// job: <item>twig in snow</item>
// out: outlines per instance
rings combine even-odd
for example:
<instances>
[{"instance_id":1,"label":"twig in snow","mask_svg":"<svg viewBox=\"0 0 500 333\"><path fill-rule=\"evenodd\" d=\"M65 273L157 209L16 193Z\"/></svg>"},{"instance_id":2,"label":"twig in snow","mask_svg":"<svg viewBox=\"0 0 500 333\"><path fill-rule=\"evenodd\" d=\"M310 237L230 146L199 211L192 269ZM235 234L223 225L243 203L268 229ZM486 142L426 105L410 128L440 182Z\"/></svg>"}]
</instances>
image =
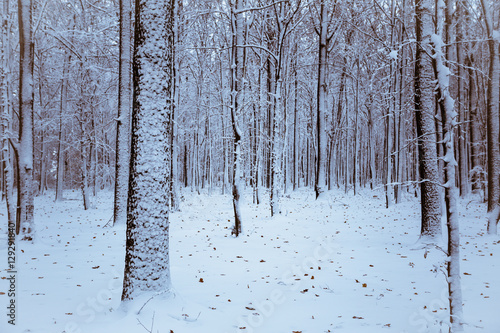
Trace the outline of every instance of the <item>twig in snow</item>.
<instances>
[{"instance_id":1,"label":"twig in snow","mask_svg":"<svg viewBox=\"0 0 500 333\"><path fill-rule=\"evenodd\" d=\"M109 222L112 222L114 215L113 213L112 215L108 221L102 228L104 228L109 224L111 223Z\"/></svg>"},{"instance_id":2,"label":"twig in snow","mask_svg":"<svg viewBox=\"0 0 500 333\"><path fill-rule=\"evenodd\" d=\"M141 314L140 313L144 307L145 307L147 303L153 299L156 295L154 295L150 297L142 306L137 313L137 314Z\"/></svg>"},{"instance_id":3,"label":"twig in snow","mask_svg":"<svg viewBox=\"0 0 500 333\"><path fill-rule=\"evenodd\" d=\"M139 319L140 318L136 318L139 323L147 332L152 333L153 333L154 322L155 312L153 312L151 328L149 331L145 326Z\"/></svg>"}]
</instances>

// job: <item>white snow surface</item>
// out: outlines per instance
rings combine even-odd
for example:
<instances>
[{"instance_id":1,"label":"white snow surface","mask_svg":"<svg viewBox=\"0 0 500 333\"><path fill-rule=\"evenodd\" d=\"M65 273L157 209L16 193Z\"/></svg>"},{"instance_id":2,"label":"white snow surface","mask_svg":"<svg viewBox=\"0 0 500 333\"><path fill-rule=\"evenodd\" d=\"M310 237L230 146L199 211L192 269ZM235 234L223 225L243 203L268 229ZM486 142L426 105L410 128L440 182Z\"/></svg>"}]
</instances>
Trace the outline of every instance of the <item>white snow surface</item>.
<instances>
[{"instance_id":1,"label":"white snow surface","mask_svg":"<svg viewBox=\"0 0 500 333\"><path fill-rule=\"evenodd\" d=\"M264 333L379 332L445 332L449 323L447 292L443 267L444 254L438 249L425 249L418 241L420 226L418 201L414 198L385 209L383 193L365 191L355 197L336 190L328 192L317 202L312 189L300 189L282 197L282 214L270 218L268 202L252 205L250 192L245 192L246 200L242 204L244 234L237 238L230 236L232 221L232 196L203 193L199 196L184 189L181 211L170 214L170 236L172 291L154 298L136 299L126 311L120 305L124 260L125 226L103 227L111 218L113 192L102 192L95 200L96 208L84 212L79 192L65 193L67 200L54 204L54 194L36 198L36 244L17 240L17 314L15 327L7 323L8 285L6 278L7 252L6 208L3 201L0 208L0 267L1 271L0 290L0 332L54 333L58 332L183 333L260 332ZM486 207L477 197L470 197L459 202L462 239L461 260L465 332L499 333L500 283L500 248L498 237L486 236Z\"/></svg>"}]
</instances>

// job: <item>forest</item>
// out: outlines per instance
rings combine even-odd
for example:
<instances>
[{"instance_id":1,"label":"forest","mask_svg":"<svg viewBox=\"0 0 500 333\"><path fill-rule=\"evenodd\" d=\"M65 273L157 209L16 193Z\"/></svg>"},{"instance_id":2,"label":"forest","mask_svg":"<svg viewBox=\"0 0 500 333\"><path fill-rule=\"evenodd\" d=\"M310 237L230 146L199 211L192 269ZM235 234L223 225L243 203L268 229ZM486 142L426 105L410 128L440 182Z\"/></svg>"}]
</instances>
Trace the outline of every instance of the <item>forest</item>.
<instances>
[{"instance_id":1,"label":"forest","mask_svg":"<svg viewBox=\"0 0 500 333\"><path fill-rule=\"evenodd\" d=\"M0 324L1 332L301 332L497 332L500 320L493 310L500 306L500 251L497 227L500 217L500 2L489 0L2 0L1 16L0 85L0 248L1 258L0 302L6 313Z\"/></svg>"}]
</instances>

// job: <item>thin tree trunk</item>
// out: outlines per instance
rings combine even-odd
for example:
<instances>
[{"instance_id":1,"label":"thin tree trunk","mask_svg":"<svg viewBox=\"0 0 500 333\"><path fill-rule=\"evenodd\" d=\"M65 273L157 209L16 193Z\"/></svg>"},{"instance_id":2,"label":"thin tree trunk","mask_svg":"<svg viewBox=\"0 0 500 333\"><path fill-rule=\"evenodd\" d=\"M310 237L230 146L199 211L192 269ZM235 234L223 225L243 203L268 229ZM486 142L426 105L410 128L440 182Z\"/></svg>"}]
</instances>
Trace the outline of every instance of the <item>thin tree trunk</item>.
<instances>
[{"instance_id":1,"label":"thin tree trunk","mask_svg":"<svg viewBox=\"0 0 500 333\"><path fill-rule=\"evenodd\" d=\"M46 134L44 130L42 130L41 137L41 142L40 163L40 178L39 189L38 191L39 195L43 195L46 188L46 172L47 174L46 168L46 164L47 160L46 155L47 146L45 142L46 138Z\"/></svg>"},{"instance_id":2,"label":"thin tree trunk","mask_svg":"<svg viewBox=\"0 0 500 333\"><path fill-rule=\"evenodd\" d=\"M0 122L1 144L0 162L2 164L4 184L3 188L7 209L7 220L9 229L16 224L16 205L13 193L14 181L13 156L9 142L10 138L8 134L12 131L12 125L13 119L11 91L10 92L11 82L11 43L10 39L11 31L11 22L9 8L9 0L4 0L2 8L2 20L1 24L2 38L2 56L0 63L2 67L0 70L0 97L1 103Z\"/></svg>"},{"instance_id":3,"label":"thin tree trunk","mask_svg":"<svg viewBox=\"0 0 500 333\"><path fill-rule=\"evenodd\" d=\"M317 143L316 166L315 189L317 199L324 191L326 184L327 135L326 134L326 95L327 91L326 80L326 72L328 44L328 7L325 3L325 1L321 1L320 8L320 20L319 45L318 58L319 56L318 69L317 98L316 121L317 125L316 129L317 133Z\"/></svg>"},{"instance_id":4,"label":"thin tree trunk","mask_svg":"<svg viewBox=\"0 0 500 333\"><path fill-rule=\"evenodd\" d=\"M275 102L273 134L272 169L271 186L271 216L281 214L281 209L280 200L283 183L283 173L281 163L283 155L282 153L283 145L283 134L281 128L283 120L282 117L283 112L282 107L282 101L281 90L282 82L279 78L277 84L276 82Z\"/></svg>"},{"instance_id":5,"label":"thin tree trunk","mask_svg":"<svg viewBox=\"0 0 500 333\"><path fill-rule=\"evenodd\" d=\"M356 195L357 191L358 178L359 168L359 160L358 156L359 152L358 124L359 116L359 80L361 79L359 74L360 68L359 57L356 61L357 65L357 75L355 79L356 80L355 85L355 93L354 102L355 114L354 135L354 139L355 143L353 157L354 158L353 165L353 183L354 195Z\"/></svg>"},{"instance_id":6,"label":"thin tree trunk","mask_svg":"<svg viewBox=\"0 0 500 333\"><path fill-rule=\"evenodd\" d=\"M179 57L177 56L178 50L178 46L180 43L180 34L181 32L180 25L182 9L182 1L174 0L174 33L175 45L173 50L174 54L173 69L174 84L173 87L173 98L171 117L171 171L172 173L170 189L171 193L171 209L178 212L180 204L179 194L180 190L179 186L178 163L178 136L177 111L180 106L180 66Z\"/></svg>"},{"instance_id":7,"label":"thin tree trunk","mask_svg":"<svg viewBox=\"0 0 500 333\"><path fill-rule=\"evenodd\" d=\"M293 190L297 189L300 186L299 181L299 144L298 121L298 89L297 66L297 60L295 60L294 73L294 108L293 131L294 129L293 136Z\"/></svg>"},{"instance_id":8,"label":"thin tree trunk","mask_svg":"<svg viewBox=\"0 0 500 333\"><path fill-rule=\"evenodd\" d=\"M475 84L475 76L472 67L470 55L466 63L468 67L468 98L469 120L469 128L471 144L470 150L471 150L470 156L471 162L471 176L472 190L481 190L484 188L483 183L483 174L484 174L481 160L482 152L481 145L482 147L481 140L482 142L480 127L480 121L478 113L478 106L473 104L474 97L474 93L477 88Z\"/></svg>"},{"instance_id":9,"label":"thin tree trunk","mask_svg":"<svg viewBox=\"0 0 500 333\"><path fill-rule=\"evenodd\" d=\"M63 73L61 83L61 92L59 112L59 127L58 140L57 163L57 169L56 176L57 174L56 191L56 201L62 201L64 198L63 194L64 186L64 173L65 169L64 164L65 162L63 140L64 140L63 114L67 111L67 81L69 62L71 58L69 54L66 53L63 66Z\"/></svg>"},{"instance_id":10,"label":"thin tree trunk","mask_svg":"<svg viewBox=\"0 0 500 333\"><path fill-rule=\"evenodd\" d=\"M231 13L233 36L231 74L231 117L234 139L234 150L233 187L232 191L233 197L233 204L235 219L235 223L231 233L237 237L242 231L242 218L240 206L241 195L243 194L243 185L241 161L241 150L242 132L238 124L238 115L241 111L243 104L242 96L243 80L243 48L238 46L243 44L243 17L241 13L237 15L237 11L243 7L243 0L235 0L231 7Z\"/></svg>"},{"instance_id":11,"label":"thin tree trunk","mask_svg":"<svg viewBox=\"0 0 500 333\"><path fill-rule=\"evenodd\" d=\"M467 145L469 138L467 127L468 129L466 118L467 117L465 105L466 99L466 84L464 78L464 73L463 66L465 62L465 54L466 50L462 44L464 37L464 29L465 29L463 21L468 15L465 9L466 4L464 0L457 0L457 16L460 21L456 23L456 52L458 65L457 72L457 95L458 99L457 104L457 110L459 117L459 130L458 141L459 163L460 195L465 196L470 192L469 176Z\"/></svg>"},{"instance_id":12,"label":"thin tree trunk","mask_svg":"<svg viewBox=\"0 0 500 333\"><path fill-rule=\"evenodd\" d=\"M130 147L130 136L132 99L131 62L131 55L132 27L131 22L132 8L130 0L119 0L119 6L120 24L119 31L120 35L119 62L119 82L116 145L115 185L114 190L114 218L113 223L122 225L126 223L127 213L127 199L129 175Z\"/></svg>"},{"instance_id":13,"label":"thin tree trunk","mask_svg":"<svg viewBox=\"0 0 500 333\"><path fill-rule=\"evenodd\" d=\"M432 36L435 54L434 56L436 67L438 86L439 98L441 105L441 114L444 139L443 141L445 154L443 159L445 163L445 195L448 235L448 261L447 265L450 309L451 333L459 332L463 331L463 313L460 268L460 243L459 222L458 218L459 214L457 201L458 197L458 189L456 185L456 178L455 171L457 164L454 146L455 142L454 133L454 128L458 115L454 107L455 102L450 95L450 82L449 84L450 71L445 65L445 59L442 51L444 44L441 38L443 32L444 18L444 10L445 4L443 0L436 0L437 24L437 34ZM448 6L451 6L451 1L448 1Z\"/></svg>"}]
</instances>

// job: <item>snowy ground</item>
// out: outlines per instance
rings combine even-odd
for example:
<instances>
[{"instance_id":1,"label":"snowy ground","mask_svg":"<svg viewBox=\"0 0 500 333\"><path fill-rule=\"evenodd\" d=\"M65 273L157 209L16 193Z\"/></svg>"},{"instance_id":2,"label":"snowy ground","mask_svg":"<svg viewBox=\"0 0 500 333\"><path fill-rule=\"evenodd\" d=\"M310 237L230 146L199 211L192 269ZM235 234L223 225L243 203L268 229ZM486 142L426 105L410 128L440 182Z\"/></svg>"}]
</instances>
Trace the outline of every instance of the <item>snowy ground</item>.
<instances>
[{"instance_id":1,"label":"snowy ground","mask_svg":"<svg viewBox=\"0 0 500 333\"><path fill-rule=\"evenodd\" d=\"M319 203L311 190L299 190L282 199L283 216L270 218L267 202L258 206L247 202L244 206L244 235L237 239L229 236L232 218L230 197L217 194L197 196L185 190L181 211L171 214L171 269L173 289L170 295L140 303L139 307L146 303L139 315L119 309L124 261L124 227L104 227L111 217L112 193L102 193L95 201L96 209L84 211L77 192L68 193L65 203L54 204L52 195L36 198L37 239L35 244L18 241L18 301L16 329L7 324L6 307L8 303L6 271L7 259L6 218L4 201L0 210L0 305L4 314L0 317L0 332L66 333L73 332L130 332L191 333L260 332L264 333L381 332L447 332L448 311L447 288L442 270L443 253L433 248L424 259L425 250L418 249L419 219L419 203L413 200L385 209L382 195L367 191L356 197L332 190ZM462 279L466 332L500 333L500 246L497 238L485 237L485 206L472 199L460 201L462 242Z\"/></svg>"}]
</instances>

